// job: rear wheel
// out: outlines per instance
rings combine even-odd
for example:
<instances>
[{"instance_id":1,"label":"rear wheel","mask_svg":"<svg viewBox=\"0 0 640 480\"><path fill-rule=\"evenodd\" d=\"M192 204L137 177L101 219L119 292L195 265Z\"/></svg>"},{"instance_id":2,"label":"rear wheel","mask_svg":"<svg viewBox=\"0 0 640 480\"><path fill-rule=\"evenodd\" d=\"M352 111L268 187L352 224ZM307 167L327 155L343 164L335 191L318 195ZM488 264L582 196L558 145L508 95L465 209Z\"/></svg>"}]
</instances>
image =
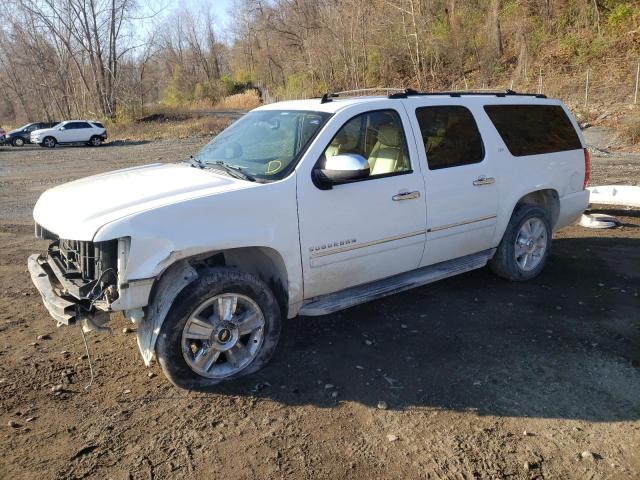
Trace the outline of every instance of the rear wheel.
<instances>
[{"instance_id":1,"label":"rear wheel","mask_svg":"<svg viewBox=\"0 0 640 480\"><path fill-rule=\"evenodd\" d=\"M12 146L16 147L20 147L24 146L25 142L23 138L21 137L17 137L12 139Z\"/></svg>"},{"instance_id":2,"label":"rear wheel","mask_svg":"<svg viewBox=\"0 0 640 480\"><path fill-rule=\"evenodd\" d=\"M179 295L162 325L156 348L158 360L165 374L175 386L190 389L201 389L250 374L263 367L273 356L279 339L281 322L279 305L271 289L256 276L227 268L209 269Z\"/></svg>"},{"instance_id":3,"label":"rear wheel","mask_svg":"<svg viewBox=\"0 0 640 480\"><path fill-rule=\"evenodd\" d=\"M97 147L101 145L102 141L102 139L98 136L92 136L89 142L90 145L94 147Z\"/></svg>"},{"instance_id":4,"label":"rear wheel","mask_svg":"<svg viewBox=\"0 0 640 480\"><path fill-rule=\"evenodd\" d=\"M550 222L544 209L534 205L521 205L514 213L508 225L502 240L493 258L489 263L491 270L498 275L511 281L526 281L538 275L545 265L551 243L552 232Z\"/></svg>"},{"instance_id":5,"label":"rear wheel","mask_svg":"<svg viewBox=\"0 0 640 480\"><path fill-rule=\"evenodd\" d=\"M47 148L53 148L56 146L56 142L55 138L48 136L49 137L45 137L42 142L41 145Z\"/></svg>"}]
</instances>

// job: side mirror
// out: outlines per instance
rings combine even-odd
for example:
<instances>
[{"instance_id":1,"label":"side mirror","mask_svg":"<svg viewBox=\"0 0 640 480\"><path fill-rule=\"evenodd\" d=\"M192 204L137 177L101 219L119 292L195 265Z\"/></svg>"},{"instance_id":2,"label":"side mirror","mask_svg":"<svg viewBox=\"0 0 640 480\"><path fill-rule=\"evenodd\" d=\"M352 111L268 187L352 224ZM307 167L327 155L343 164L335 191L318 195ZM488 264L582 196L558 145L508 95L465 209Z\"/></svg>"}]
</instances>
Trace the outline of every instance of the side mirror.
<instances>
[{"instance_id":1,"label":"side mirror","mask_svg":"<svg viewBox=\"0 0 640 480\"><path fill-rule=\"evenodd\" d=\"M61 131L65 130L65 127L61 127L57 130Z\"/></svg>"},{"instance_id":2,"label":"side mirror","mask_svg":"<svg viewBox=\"0 0 640 480\"><path fill-rule=\"evenodd\" d=\"M356 154L340 154L331 157L326 160L324 167L314 170L315 179L326 188L330 188L334 185L352 182L368 177L370 173L370 168L368 162L363 156Z\"/></svg>"}]
</instances>

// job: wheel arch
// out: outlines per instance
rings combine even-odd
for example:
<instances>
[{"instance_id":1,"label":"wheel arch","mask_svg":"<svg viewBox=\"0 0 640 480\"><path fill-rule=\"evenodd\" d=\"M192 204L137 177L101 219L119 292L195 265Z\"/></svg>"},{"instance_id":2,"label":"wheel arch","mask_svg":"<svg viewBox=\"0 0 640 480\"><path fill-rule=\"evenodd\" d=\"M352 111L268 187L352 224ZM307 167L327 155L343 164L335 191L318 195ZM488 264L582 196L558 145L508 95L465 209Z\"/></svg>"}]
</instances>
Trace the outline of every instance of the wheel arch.
<instances>
[{"instance_id":1,"label":"wheel arch","mask_svg":"<svg viewBox=\"0 0 640 480\"><path fill-rule=\"evenodd\" d=\"M261 246L254 246L212 251L177 260L169 265L162 272L155 280L150 292L148 305L144 309L144 320L138 325L138 344L146 366L150 364L157 340L157 336L171 306L180 293L204 271L208 268L225 266L256 275L272 289L284 318L287 316L289 303L289 284L287 272L283 257L273 248Z\"/></svg>"},{"instance_id":2,"label":"wheel arch","mask_svg":"<svg viewBox=\"0 0 640 480\"><path fill-rule=\"evenodd\" d=\"M503 212L504 216L499 224L494 241L495 247L499 244L505 233L508 223L520 206L525 205L534 205L539 206L547 212L552 229L553 230L559 218L560 208L559 194L557 190L553 188L544 188L524 193L513 203L511 208Z\"/></svg>"},{"instance_id":3,"label":"wheel arch","mask_svg":"<svg viewBox=\"0 0 640 480\"><path fill-rule=\"evenodd\" d=\"M539 206L547 212L552 229L556 224L559 217L560 208L559 195L555 189L543 189L528 193L520 198L516 203L512 211L512 215L522 205L534 205Z\"/></svg>"}]
</instances>

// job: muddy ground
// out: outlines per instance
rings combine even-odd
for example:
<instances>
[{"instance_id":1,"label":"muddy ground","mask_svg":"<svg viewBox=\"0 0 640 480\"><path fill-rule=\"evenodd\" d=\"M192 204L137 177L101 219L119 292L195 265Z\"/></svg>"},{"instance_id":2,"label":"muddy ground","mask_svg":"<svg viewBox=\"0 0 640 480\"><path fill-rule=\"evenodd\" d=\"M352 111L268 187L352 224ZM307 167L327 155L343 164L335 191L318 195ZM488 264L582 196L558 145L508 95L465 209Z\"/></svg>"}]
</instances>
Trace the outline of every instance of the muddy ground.
<instances>
[{"instance_id":1,"label":"muddy ground","mask_svg":"<svg viewBox=\"0 0 640 480\"><path fill-rule=\"evenodd\" d=\"M97 376L91 390L85 391L89 373L79 329L54 327L26 273L26 257L47 245L34 239L30 212L40 192L51 186L93 173L149 162L179 160L196 151L207 139L91 147L0 149L0 478L12 479L90 478L137 479L168 478L434 478L588 478L640 479L640 210L617 210L622 227L601 231L572 226L557 233L549 263L540 278L525 284L506 283L483 269L325 317L299 318L285 323L281 347L274 361L257 375L207 394L177 390L166 381L157 365L145 368L136 348L135 333L124 333L125 319L114 315L112 336L92 334L88 341ZM640 157L615 154L593 157L593 184L640 183ZM607 137L594 129L593 143L606 150Z\"/></svg>"}]
</instances>

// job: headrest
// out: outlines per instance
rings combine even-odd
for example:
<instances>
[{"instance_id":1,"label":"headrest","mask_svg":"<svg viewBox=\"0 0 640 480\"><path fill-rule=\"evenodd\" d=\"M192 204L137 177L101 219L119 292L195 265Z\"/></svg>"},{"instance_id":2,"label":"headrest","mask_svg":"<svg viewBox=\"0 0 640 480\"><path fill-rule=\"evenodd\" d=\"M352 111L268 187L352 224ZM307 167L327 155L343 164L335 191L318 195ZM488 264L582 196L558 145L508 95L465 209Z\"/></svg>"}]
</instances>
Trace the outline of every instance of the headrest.
<instances>
[{"instance_id":1,"label":"headrest","mask_svg":"<svg viewBox=\"0 0 640 480\"><path fill-rule=\"evenodd\" d=\"M401 144L401 139L400 130L394 125L384 125L379 128L378 133L378 139L379 143L388 147L399 147Z\"/></svg>"},{"instance_id":2,"label":"headrest","mask_svg":"<svg viewBox=\"0 0 640 480\"><path fill-rule=\"evenodd\" d=\"M340 151L349 151L356 148L358 143L358 136L350 135L343 129L338 133L334 139L330 144L340 147Z\"/></svg>"}]
</instances>

